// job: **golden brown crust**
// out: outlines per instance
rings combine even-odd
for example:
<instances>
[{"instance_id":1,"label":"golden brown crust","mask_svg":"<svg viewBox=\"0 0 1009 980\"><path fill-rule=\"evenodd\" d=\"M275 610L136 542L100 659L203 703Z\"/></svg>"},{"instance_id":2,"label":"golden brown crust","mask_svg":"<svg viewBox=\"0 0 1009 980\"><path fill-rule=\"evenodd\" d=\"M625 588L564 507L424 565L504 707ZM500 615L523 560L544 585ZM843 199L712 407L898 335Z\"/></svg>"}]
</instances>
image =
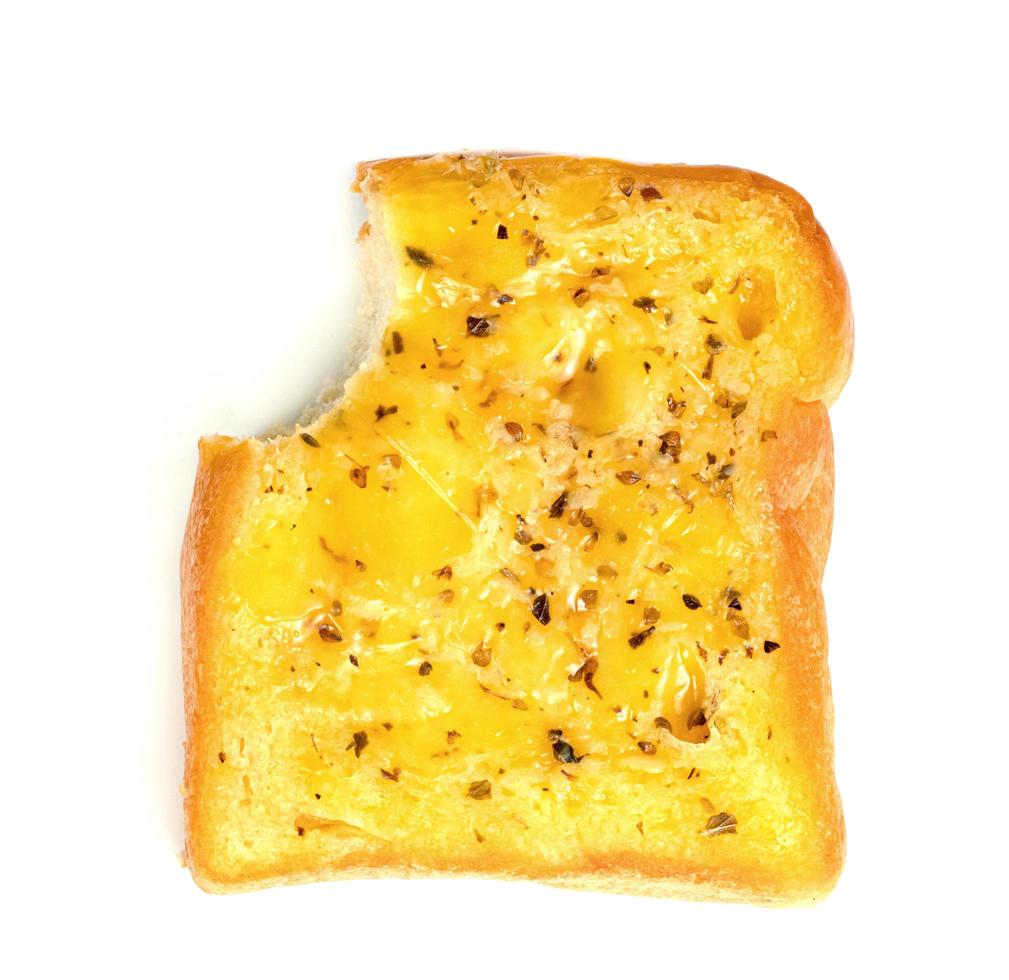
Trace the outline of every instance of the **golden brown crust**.
<instances>
[{"instance_id":1,"label":"golden brown crust","mask_svg":"<svg viewBox=\"0 0 1009 980\"><path fill-rule=\"evenodd\" d=\"M192 804L206 777L206 751L195 751L209 742L214 710L214 652L227 640L213 603L216 570L223 554L241 529L244 508L253 491L261 444L217 437L203 441L182 560L183 634L187 736L186 773L187 859L196 882L208 892L233 892L307 881L383 876L412 877L453 874L536 880L563 887L600 889L634 894L773 904L810 902L830 891L842 867L845 843L843 818L833 773L832 716L827 658L826 630L820 586L830 538L833 497L833 455L826 406L835 399L850 371L852 347L851 313L847 284L835 253L805 200L790 188L761 175L734 168L630 165L643 179L727 182L771 193L787 203L802 237L815 248L819 266L818 289L823 337L819 369L796 399L782 406L772 425L778 436L767 458L765 477L769 505L780 536L776 584L782 598L783 630L792 654L779 660L780 709L802 736L793 743L812 790L808 802L821 833L805 863L802 880L780 881L773 872L754 867L721 868L643 861L638 854L587 855L559 877L554 867L529 862L518 868L488 847L480 859L461 864L410 858L389 845L377 843L337 867L318 867L309 856L279 860L268 871L237 871L213 851L213 828L203 825L207 813ZM409 158L361 164L357 181L371 193L381 194L381 181L420 159L441 160L446 158ZM628 170L629 165L600 159L518 155L526 167L550 172L560 162L575 168Z\"/></svg>"},{"instance_id":2,"label":"golden brown crust","mask_svg":"<svg viewBox=\"0 0 1009 980\"><path fill-rule=\"evenodd\" d=\"M776 681L782 692L782 713L791 719L792 729L803 734L793 749L803 755L804 768L813 775L812 784L819 794L813 802L822 850L809 858L809 870L819 892L829 892L841 871L845 852L845 829L833 763L833 712L827 656L827 632L821 585L830 540L833 510L833 449L828 413L822 402L804 403L792 402L783 409L776 424L779 437L769 458L768 492L779 534L780 553L776 560L777 588L784 621L782 626L789 653L777 661Z\"/></svg>"},{"instance_id":3,"label":"golden brown crust","mask_svg":"<svg viewBox=\"0 0 1009 980\"><path fill-rule=\"evenodd\" d=\"M193 750L206 742L209 717L214 707L213 691L214 648L220 641L214 603L215 573L219 562L238 529L251 484L250 476L258 446L254 441L214 437L201 439L199 461L181 557L182 632L184 697L186 724L185 785L186 847L187 861L197 882L208 890L214 876L209 866L212 834L202 825L203 813L192 803L204 783L206 753Z\"/></svg>"}]
</instances>

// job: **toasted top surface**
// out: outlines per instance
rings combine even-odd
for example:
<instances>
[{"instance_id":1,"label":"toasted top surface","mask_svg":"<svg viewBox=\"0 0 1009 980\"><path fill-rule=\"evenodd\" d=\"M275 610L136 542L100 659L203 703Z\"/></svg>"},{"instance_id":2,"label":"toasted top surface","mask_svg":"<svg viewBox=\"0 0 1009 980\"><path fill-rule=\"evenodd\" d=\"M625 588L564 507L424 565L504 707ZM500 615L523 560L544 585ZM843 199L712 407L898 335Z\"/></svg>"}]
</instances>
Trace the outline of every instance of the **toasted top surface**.
<instances>
[{"instance_id":1,"label":"toasted top surface","mask_svg":"<svg viewBox=\"0 0 1009 980\"><path fill-rule=\"evenodd\" d=\"M607 161L490 155L387 161L361 167L359 179L396 269L396 298L380 356L353 378L342 403L301 432L267 443L206 440L202 449L208 492L230 503L208 509L190 541L199 678L191 682L190 853L206 884L225 884L340 868L397 865L552 876L618 870L706 879L766 899L817 893L837 874L841 830L830 764L829 721L808 724L808 709L829 717L817 591L830 514L803 523L801 554L781 519L821 492L829 470L829 433L823 416L798 405L836 396L851 359L846 289L828 243L798 194L749 173L713 168L644 168Z\"/></svg>"}]
</instances>

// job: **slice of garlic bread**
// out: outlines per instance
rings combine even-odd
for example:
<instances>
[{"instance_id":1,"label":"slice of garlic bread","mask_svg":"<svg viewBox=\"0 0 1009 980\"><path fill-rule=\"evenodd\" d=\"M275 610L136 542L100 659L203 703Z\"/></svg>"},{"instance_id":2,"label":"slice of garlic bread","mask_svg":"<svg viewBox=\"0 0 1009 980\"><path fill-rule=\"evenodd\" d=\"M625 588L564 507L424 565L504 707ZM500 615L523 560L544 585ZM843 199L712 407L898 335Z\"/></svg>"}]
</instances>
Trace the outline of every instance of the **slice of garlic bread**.
<instances>
[{"instance_id":1,"label":"slice of garlic bread","mask_svg":"<svg viewBox=\"0 0 1009 980\"><path fill-rule=\"evenodd\" d=\"M193 875L206 890L228 891L296 881L369 875L479 874L677 897L777 903L809 902L830 891L844 860L844 828L833 774L832 721L821 580L832 524L832 446L826 410L850 371L852 337L847 284L828 240L799 194L766 178L737 169L634 165L599 159L489 154L389 160L360 166L358 180L371 214L364 238L376 330L341 399L290 434L262 441L204 438L182 566L187 722L186 774L187 856Z\"/></svg>"}]
</instances>

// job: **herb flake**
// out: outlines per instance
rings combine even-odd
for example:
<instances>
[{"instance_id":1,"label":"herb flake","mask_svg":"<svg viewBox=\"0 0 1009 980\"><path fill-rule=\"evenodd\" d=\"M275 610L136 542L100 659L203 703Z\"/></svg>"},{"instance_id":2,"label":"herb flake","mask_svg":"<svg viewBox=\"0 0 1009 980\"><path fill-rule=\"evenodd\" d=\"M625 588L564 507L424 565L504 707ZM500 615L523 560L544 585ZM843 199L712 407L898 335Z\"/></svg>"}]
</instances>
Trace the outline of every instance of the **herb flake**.
<instances>
[{"instance_id":1,"label":"herb flake","mask_svg":"<svg viewBox=\"0 0 1009 980\"><path fill-rule=\"evenodd\" d=\"M737 823L736 818L732 815L723 811L713 815L709 818L702 833L706 836L714 836L726 833L736 834L737 830Z\"/></svg>"},{"instance_id":2,"label":"herb flake","mask_svg":"<svg viewBox=\"0 0 1009 980\"><path fill-rule=\"evenodd\" d=\"M405 249L407 255L413 263L422 268L430 268L434 263L432 258L423 250L412 246L406 246Z\"/></svg>"},{"instance_id":3,"label":"herb flake","mask_svg":"<svg viewBox=\"0 0 1009 980\"><path fill-rule=\"evenodd\" d=\"M542 625L547 625L550 621L549 599L544 592L536 596L532 604L532 613L535 619Z\"/></svg>"}]
</instances>

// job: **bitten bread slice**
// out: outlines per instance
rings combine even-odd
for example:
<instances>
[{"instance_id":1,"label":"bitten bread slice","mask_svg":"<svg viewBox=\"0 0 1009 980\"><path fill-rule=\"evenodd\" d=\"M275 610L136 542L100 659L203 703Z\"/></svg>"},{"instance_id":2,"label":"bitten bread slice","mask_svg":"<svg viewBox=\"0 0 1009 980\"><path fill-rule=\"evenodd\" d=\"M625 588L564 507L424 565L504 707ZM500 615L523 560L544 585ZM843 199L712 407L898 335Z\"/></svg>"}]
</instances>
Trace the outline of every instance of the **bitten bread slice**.
<instances>
[{"instance_id":1,"label":"bitten bread slice","mask_svg":"<svg viewBox=\"0 0 1009 980\"><path fill-rule=\"evenodd\" d=\"M365 240L379 333L340 401L292 433L265 441L204 438L183 559L187 855L196 882L212 892L362 875L480 874L657 895L773 903L810 902L830 890L843 864L844 829L833 773L832 717L820 583L832 525L832 447L827 412L849 373L852 339L847 284L828 240L799 194L766 178L736 169L633 165L608 160L489 154L389 160L360 166L358 180L371 212Z\"/></svg>"}]
</instances>

